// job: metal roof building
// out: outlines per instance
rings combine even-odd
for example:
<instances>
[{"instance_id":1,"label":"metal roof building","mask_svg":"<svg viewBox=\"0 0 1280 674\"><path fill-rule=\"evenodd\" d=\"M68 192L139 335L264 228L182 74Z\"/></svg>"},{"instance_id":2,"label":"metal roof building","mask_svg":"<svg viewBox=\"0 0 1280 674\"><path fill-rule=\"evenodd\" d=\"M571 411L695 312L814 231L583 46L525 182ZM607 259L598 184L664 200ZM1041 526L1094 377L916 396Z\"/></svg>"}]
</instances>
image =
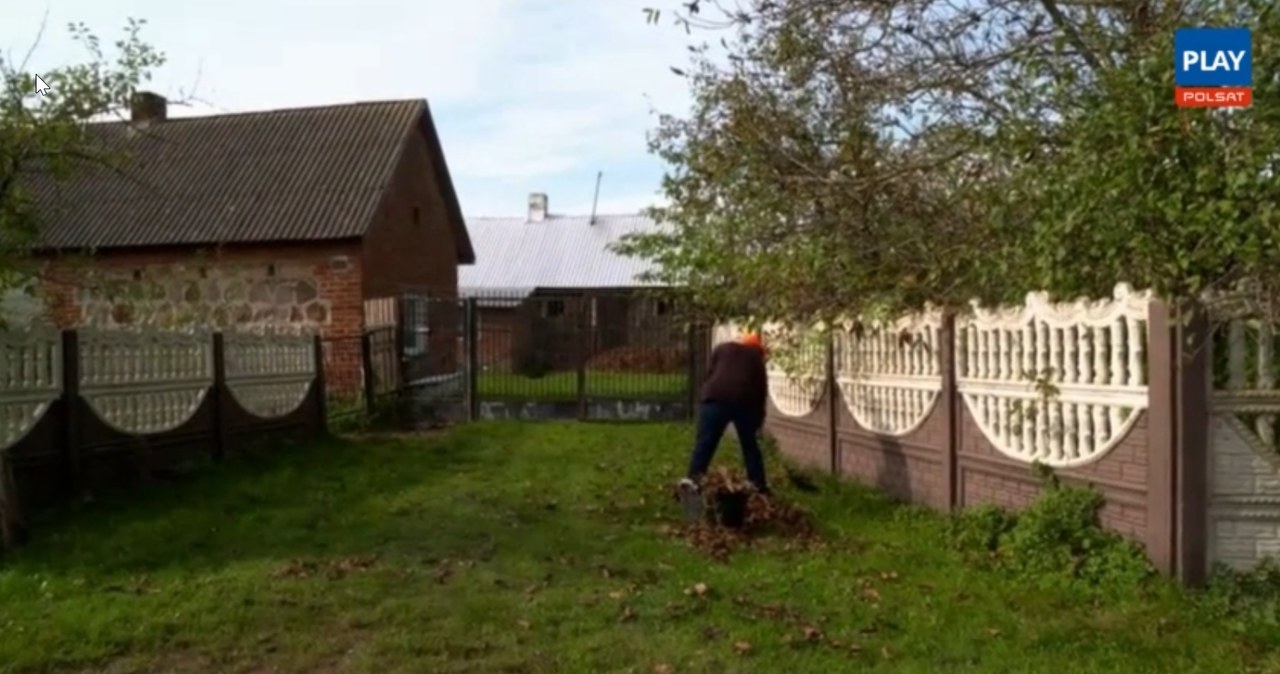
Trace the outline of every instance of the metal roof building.
<instances>
[{"instance_id":1,"label":"metal roof building","mask_svg":"<svg viewBox=\"0 0 1280 674\"><path fill-rule=\"evenodd\" d=\"M465 297L514 299L526 297L537 290L549 291L624 289L654 286L637 278L652 267L647 261L621 255L610 250L610 246L631 233L656 231L658 225L649 217L639 214L584 216L555 215L548 213L546 194L532 194L527 217L470 217L465 221L476 255L476 263L459 268L459 293Z\"/></svg>"}]
</instances>

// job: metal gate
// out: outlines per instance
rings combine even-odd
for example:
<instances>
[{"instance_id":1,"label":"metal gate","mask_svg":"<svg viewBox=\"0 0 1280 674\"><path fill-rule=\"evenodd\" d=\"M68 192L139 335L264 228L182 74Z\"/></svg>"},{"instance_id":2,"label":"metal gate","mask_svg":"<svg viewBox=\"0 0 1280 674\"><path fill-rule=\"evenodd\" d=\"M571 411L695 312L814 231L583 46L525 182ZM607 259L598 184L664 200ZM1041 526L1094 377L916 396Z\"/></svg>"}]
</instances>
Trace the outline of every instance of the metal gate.
<instances>
[{"instance_id":1,"label":"metal gate","mask_svg":"<svg viewBox=\"0 0 1280 674\"><path fill-rule=\"evenodd\" d=\"M456 298L433 298L423 295L410 294L399 298L400 331L401 395L404 407L412 424L428 426L464 420L469 416L466 406L468 377L465 371L465 358L461 357L459 345L465 341L464 304Z\"/></svg>"},{"instance_id":2,"label":"metal gate","mask_svg":"<svg viewBox=\"0 0 1280 674\"><path fill-rule=\"evenodd\" d=\"M366 325L381 324L379 341L392 364L377 363L368 390L394 390L399 418L415 426L432 426L457 421L494 419L547 420L551 419L671 421L690 418L708 338L706 328L671 314L666 306L637 297L590 294L488 296L465 299L430 297L424 294L406 294L380 301L377 321L367 318Z\"/></svg>"}]
</instances>

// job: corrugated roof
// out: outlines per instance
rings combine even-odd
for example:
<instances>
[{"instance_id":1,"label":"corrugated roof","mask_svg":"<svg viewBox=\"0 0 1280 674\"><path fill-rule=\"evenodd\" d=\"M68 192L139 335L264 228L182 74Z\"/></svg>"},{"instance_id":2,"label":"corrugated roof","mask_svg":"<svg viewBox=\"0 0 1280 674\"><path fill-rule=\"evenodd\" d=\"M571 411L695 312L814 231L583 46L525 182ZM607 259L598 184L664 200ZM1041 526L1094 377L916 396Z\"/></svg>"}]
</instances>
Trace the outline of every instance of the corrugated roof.
<instances>
[{"instance_id":1,"label":"corrugated roof","mask_svg":"<svg viewBox=\"0 0 1280 674\"><path fill-rule=\"evenodd\" d=\"M90 125L93 140L105 149L122 153L126 160L122 172L98 165L84 165L67 181L59 183L46 174L37 174L30 180L41 214L41 248L97 248L343 239L362 236L371 223L392 180L405 141L416 128L425 133L437 166L438 187L456 215L460 258L470 258L470 245L425 100L415 99L171 119L138 130L123 122Z\"/></svg>"},{"instance_id":2,"label":"corrugated roof","mask_svg":"<svg viewBox=\"0 0 1280 674\"><path fill-rule=\"evenodd\" d=\"M643 215L599 215L593 225L588 216L566 216L551 214L541 221L528 221L524 218L471 217L466 220L476 254L476 264L459 269L459 292L465 296L524 296L537 289L623 288L653 285L637 280L638 276L652 267L646 261L620 255L608 249L611 244L634 232L653 231L658 227L653 220Z\"/></svg>"}]
</instances>

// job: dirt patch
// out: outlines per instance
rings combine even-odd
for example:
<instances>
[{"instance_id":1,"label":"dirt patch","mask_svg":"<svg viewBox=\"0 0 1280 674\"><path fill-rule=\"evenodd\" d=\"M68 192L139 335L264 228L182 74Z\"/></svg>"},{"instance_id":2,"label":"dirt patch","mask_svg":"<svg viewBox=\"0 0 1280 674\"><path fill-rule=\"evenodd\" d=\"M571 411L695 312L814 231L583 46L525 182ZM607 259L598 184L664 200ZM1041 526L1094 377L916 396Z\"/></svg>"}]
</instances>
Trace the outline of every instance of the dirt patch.
<instances>
[{"instance_id":1,"label":"dirt patch","mask_svg":"<svg viewBox=\"0 0 1280 674\"><path fill-rule=\"evenodd\" d=\"M688 366L688 349L683 347L658 347L638 345L632 345L615 348L595 355L588 361L587 368L595 371L658 374L684 371Z\"/></svg>"},{"instance_id":2,"label":"dirt patch","mask_svg":"<svg viewBox=\"0 0 1280 674\"><path fill-rule=\"evenodd\" d=\"M745 520L741 527L725 527L718 521L717 504L719 495L726 493L741 493L745 487L743 479L724 470L707 476L702 485L702 494L706 516L702 522L665 527L668 534L681 539L696 548L706 552L719 561L728 561L733 551L751 545L763 539L782 541L788 547L799 549L817 549L825 545L810 514L777 494L767 497L751 491L748 495Z\"/></svg>"},{"instance_id":3,"label":"dirt patch","mask_svg":"<svg viewBox=\"0 0 1280 674\"><path fill-rule=\"evenodd\" d=\"M333 560L326 563L299 559L292 560L274 572L273 577L279 579L303 579L315 576L324 576L331 580L338 580L350 574L370 569L377 563L378 559L376 555L367 555Z\"/></svg>"}]
</instances>

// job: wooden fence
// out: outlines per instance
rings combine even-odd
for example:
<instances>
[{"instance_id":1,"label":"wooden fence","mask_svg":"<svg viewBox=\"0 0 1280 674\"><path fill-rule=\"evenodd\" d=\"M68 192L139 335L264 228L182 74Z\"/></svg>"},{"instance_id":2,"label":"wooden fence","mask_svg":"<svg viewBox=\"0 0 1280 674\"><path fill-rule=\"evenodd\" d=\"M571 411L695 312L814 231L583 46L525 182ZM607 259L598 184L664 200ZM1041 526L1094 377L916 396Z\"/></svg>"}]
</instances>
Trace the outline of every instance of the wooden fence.
<instances>
[{"instance_id":1,"label":"wooden fence","mask_svg":"<svg viewBox=\"0 0 1280 674\"><path fill-rule=\"evenodd\" d=\"M789 458L879 487L900 497L948 511L985 503L1018 509L1040 492L1032 464L1047 465L1068 481L1093 484L1106 495L1102 523L1143 544L1157 567L1192 584L1202 582L1217 563L1241 570L1280 553L1280 457L1275 426L1280 415L1280 365L1274 326L1247 314L1175 313L1165 302L1121 285L1108 300L1055 303L1035 292L1021 305L955 315L927 312L888 321L852 320L831 330L775 325L766 327L766 340L785 345L770 363L770 429ZM717 328L714 341L730 339L736 330L728 324Z\"/></svg>"},{"instance_id":2,"label":"wooden fence","mask_svg":"<svg viewBox=\"0 0 1280 674\"><path fill-rule=\"evenodd\" d=\"M0 532L5 546L23 539L31 515L59 503L79 500L96 491L138 479L161 477L201 459L220 459L232 448L278 434L316 435L325 431L323 362L318 338L308 335L192 333L144 331L36 331L0 333Z\"/></svg>"}]
</instances>

